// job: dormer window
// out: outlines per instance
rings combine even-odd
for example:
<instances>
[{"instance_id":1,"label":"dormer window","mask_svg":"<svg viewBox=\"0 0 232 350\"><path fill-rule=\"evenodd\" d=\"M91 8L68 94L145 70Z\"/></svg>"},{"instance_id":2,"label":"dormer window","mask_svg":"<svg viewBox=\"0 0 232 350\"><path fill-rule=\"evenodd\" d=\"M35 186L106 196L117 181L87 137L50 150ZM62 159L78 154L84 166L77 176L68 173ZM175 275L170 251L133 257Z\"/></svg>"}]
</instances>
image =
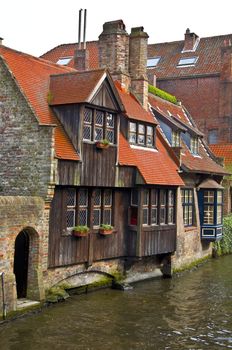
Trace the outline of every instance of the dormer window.
<instances>
[{"instance_id":1,"label":"dormer window","mask_svg":"<svg viewBox=\"0 0 232 350\"><path fill-rule=\"evenodd\" d=\"M198 57L183 57L185 58L181 58L178 63L177 67L190 66L194 66L196 63L198 59Z\"/></svg>"},{"instance_id":2,"label":"dormer window","mask_svg":"<svg viewBox=\"0 0 232 350\"><path fill-rule=\"evenodd\" d=\"M180 132L178 131L174 131L173 129L172 133L172 137L171 142L172 147L180 147Z\"/></svg>"},{"instance_id":3,"label":"dormer window","mask_svg":"<svg viewBox=\"0 0 232 350\"><path fill-rule=\"evenodd\" d=\"M153 58L148 58L147 61L147 68L152 68L157 66L161 58L162 57L151 57Z\"/></svg>"},{"instance_id":4,"label":"dormer window","mask_svg":"<svg viewBox=\"0 0 232 350\"><path fill-rule=\"evenodd\" d=\"M129 122L129 141L131 144L148 147L153 147L154 145L154 130L153 126L146 125L141 123L131 122Z\"/></svg>"},{"instance_id":5,"label":"dormer window","mask_svg":"<svg viewBox=\"0 0 232 350\"><path fill-rule=\"evenodd\" d=\"M97 109L85 108L84 113L83 137L84 142L85 141L99 141L105 139L109 140L110 143L113 144L115 143L115 117L116 117L113 113L102 111Z\"/></svg>"},{"instance_id":6,"label":"dormer window","mask_svg":"<svg viewBox=\"0 0 232 350\"><path fill-rule=\"evenodd\" d=\"M190 150L192 154L198 155L198 151L199 147L198 138L196 137L191 137L190 144Z\"/></svg>"}]
</instances>

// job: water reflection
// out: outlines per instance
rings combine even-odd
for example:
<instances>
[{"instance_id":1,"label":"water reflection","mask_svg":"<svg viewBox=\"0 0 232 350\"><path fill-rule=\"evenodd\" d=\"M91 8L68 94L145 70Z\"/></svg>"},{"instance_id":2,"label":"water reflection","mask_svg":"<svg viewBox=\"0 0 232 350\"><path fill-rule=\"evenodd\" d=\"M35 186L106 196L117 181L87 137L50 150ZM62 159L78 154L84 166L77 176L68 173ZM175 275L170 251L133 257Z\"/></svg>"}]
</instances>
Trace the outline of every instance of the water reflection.
<instances>
[{"instance_id":1,"label":"water reflection","mask_svg":"<svg viewBox=\"0 0 232 350\"><path fill-rule=\"evenodd\" d=\"M137 284L134 290L126 292L110 290L105 290L92 294L73 297L66 302L47 309L40 314L16 321L10 324L6 324L0 328L0 350L16 350L20 349L33 350L67 349L100 350L106 350L111 349L116 350L167 349L176 350L189 349L193 350L208 349L212 350L232 348L232 255L208 263L193 272L168 280L158 279Z\"/></svg>"}]
</instances>

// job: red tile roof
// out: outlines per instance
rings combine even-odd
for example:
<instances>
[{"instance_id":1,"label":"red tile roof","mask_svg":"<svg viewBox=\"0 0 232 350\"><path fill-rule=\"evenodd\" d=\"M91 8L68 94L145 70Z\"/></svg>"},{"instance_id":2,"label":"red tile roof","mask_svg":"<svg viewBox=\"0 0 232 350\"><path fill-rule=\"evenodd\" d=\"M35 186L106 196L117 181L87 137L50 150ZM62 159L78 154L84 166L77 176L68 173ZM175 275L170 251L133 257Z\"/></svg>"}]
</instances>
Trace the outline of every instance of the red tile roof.
<instances>
[{"instance_id":1,"label":"red tile roof","mask_svg":"<svg viewBox=\"0 0 232 350\"><path fill-rule=\"evenodd\" d=\"M232 33L227 35L224 35L211 37L201 38L196 50L192 52L182 52L184 45L184 41L178 41L154 44L148 45L148 57L162 57L155 68L148 69L148 73L155 73L157 79L162 79L174 77L193 76L204 74L218 74L221 69L221 48L224 44L224 42L232 41ZM196 66L186 67L177 67L178 63L181 58L186 58L189 57L199 57L195 65Z\"/></svg>"},{"instance_id":2,"label":"red tile roof","mask_svg":"<svg viewBox=\"0 0 232 350\"><path fill-rule=\"evenodd\" d=\"M210 145L211 152L212 151L215 155L217 157L224 158L224 164L227 165L231 165L232 163L232 144L230 143L226 144L218 144Z\"/></svg>"},{"instance_id":3,"label":"red tile roof","mask_svg":"<svg viewBox=\"0 0 232 350\"><path fill-rule=\"evenodd\" d=\"M9 68L16 80L20 88L30 105L39 121L39 124L56 125L55 132L55 151L58 158L73 160L78 160L79 156L72 145L61 125L49 106L47 101L49 89L49 78L51 74L57 74L71 71L71 69L66 67L62 67L20 52L11 49L1 45L0 48L0 54Z\"/></svg>"},{"instance_id":4,"label":"red tile roof","mask_svg":"<svg viewBox=\"0 0 232 350\"><path fill-rule=\"evenodd\" d=\"M41 58L43 58L52 62L56 63L60 58L67 57L73 57L74 55L74 50L78 48L78 44L76 43L73 43L69 44L65 44L57 46L41 56ZM99 68L98 53L98 42L96 41L90 41L86 43L86 47L89 52L89 68L91 69L95 69ZM68 65L68 66L73 67L74 63L74 59L71 59L71 60Z\"/></svg>"},{"instance_id":5,"label":"red tile roof","mask_svg":"<svg viewBox=\"0 0 232 350\"><path fill-rule=\"evenodd\" d=\"M150 123L154 124L158 124L153 115L150 111L146 111L131 93L125 91L125 89L121 88L120 84L117 81L115 84L117 88L120 97L122 101L126 111L126 116L133 119Z\"/></svg>"},{"instance_id":6,"label":"red tile roof","mask_svg":"<svg viewBox=\"0 0 232 350\"><path fill-rule=\"evenodd\" d=\"M222 174L222 175L227 173L223 167L216 163L211 156L204 145L200 140L199 145L199 154L200 155L196 156L191 153L186 145L182 139L181 164L189 171L204 173L211 173ZM190 118L189 114L185 110L183 106L179 106L171 103L156 96L149 94L149 102L152 104L150 105L161 114L168 117L181 122L188 128L197 132L198 134L198 131Z\"/></svg>"},{"instance_id":7,"label":"red tile roof","mask_svg":"<svg viewBox=\"0 0 232 350\"><path fill-rule=\"evenodd\" d=\"M157 151L155 152L148 150L139 149L135 149L131 147L126 139L120 133L119 146L119 165L135 166L137 167L146 184L169 185L175 186L179 186L184 184L178 173L178 167L168 152L162 140L162 137L158 131L156 141Z\"/></svg>"},{"instance_id":8,"label":"red tile roof","mask_svg":"<svg viewBox=\"0 0 232 350\"><path fill-rule=\"evenodd\" d=\"M85 102L89 100L89 98L93 92L99 82L106 74L105 69L94 70L96 71L75 72L51 76L50 83L50 87L51 99L49 102L50 105L68 104Z\"/></svg>"}]
</instances>

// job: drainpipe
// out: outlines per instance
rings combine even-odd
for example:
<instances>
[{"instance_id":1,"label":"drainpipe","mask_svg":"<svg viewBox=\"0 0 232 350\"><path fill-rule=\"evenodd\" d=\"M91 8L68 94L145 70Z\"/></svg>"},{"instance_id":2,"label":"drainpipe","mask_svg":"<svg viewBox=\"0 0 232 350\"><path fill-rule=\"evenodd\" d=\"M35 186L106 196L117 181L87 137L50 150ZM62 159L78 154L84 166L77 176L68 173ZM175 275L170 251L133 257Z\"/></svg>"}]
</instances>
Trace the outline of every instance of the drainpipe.
<instances>
[{"instance_id":1,"label":"drainpipe","mask_svg":"<svg viewBox=\"0 0 232 350\"><path fill-rule=\"evenodd\" d=\"M0 274L1 280L2 296L2 304L3 316L3 320L7 319L6 318L6 309L5 296L4 281L4 272L1 272Z\"/></svg>"}]
</instances>

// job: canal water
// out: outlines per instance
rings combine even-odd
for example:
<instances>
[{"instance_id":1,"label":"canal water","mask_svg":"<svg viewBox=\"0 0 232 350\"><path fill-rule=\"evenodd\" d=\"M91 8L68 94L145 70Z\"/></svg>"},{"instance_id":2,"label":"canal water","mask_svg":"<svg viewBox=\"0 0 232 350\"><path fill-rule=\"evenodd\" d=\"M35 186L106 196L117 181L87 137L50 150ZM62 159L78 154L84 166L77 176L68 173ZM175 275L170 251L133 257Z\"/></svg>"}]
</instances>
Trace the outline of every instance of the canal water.
<instances>
[{"instance_id":1,"label":"canal water","mask_svg":"<svg viewBox=\"0 0 232 350\"><path fill-rule=\"evenodd\" d=\"M189 349L193 350L208 349L232 349L232 256L227 256L206 263L199 268L170 279L157 279L135 284L133 290L125 292L107 289L80 296L74 296L63 303L44 309L41 313L29 316L0 326L0 350L73 350L77 349L86 350L137 350L154 349L160 350L167 349L176 350Z\"/></svg>"}]
</instances>

